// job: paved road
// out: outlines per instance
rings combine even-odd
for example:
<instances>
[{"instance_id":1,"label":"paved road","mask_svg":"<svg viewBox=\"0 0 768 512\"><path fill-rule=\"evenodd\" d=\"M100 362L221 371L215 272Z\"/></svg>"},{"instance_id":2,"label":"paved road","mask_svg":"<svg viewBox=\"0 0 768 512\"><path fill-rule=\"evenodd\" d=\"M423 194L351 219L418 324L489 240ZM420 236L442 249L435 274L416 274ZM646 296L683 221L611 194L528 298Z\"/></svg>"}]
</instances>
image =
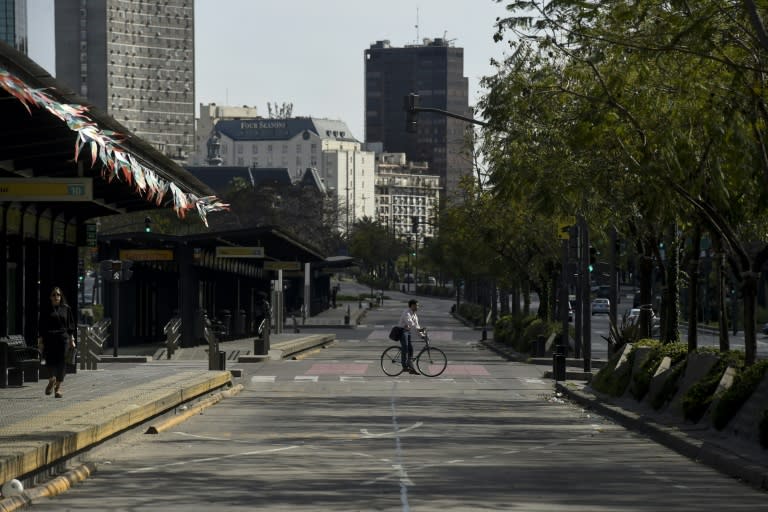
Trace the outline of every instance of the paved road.
<instances>
[{"instance_id":1,"label":"paved road","mask_svg":"<svg viewBox=\"0 0 768 512\"><path fill-rule=\"evenodd\" d=\"M531 511L655 511L672 506L676 511L725 510L757 510L766 505L765 495L552 395L553 382L542 379L540 367L506 362L477 343L478 333L460 326L447 315L448 302L423 299L422 322L432 328L434 342L449 353L449 370L435 380L419 376L385 377L377 364L389 326L403 307L399 302L368 313L365 327L338 332L346 338L329 348L295 361L272 361L247 367L244 391L157 437L132 432L86 455L98 465L97 474L65 494L34 505L36 511L138 511L266 510L271 511L390 511L429 510L452 511L512 510Z\"/></svg>"}]
</instances>

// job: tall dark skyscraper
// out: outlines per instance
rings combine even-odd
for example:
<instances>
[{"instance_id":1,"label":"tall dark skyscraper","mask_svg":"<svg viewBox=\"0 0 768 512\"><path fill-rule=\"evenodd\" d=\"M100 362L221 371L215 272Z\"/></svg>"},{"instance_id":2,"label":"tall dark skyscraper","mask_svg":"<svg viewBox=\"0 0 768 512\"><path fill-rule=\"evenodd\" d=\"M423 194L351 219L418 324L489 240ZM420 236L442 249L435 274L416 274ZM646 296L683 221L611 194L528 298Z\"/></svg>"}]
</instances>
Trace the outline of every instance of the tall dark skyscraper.
<instances>
[{"instance_id":1,"label":"tall dark skyscraper","mask_svg":"<svg viewBox=\"0 0 768 512\"><path fill-rule=\"evenodd\" d=\"M473 171L467 134L469 123L435 113L419 113L417 134L406 132L406 114L404 110L404 97L413 92L419 94L420 106L436 108L469 117L471 116L468 101L468 80L463 75L463 49L451 46L445 39L425 39L424 44L407 46L399 48L390 46L389 41L376 41L365 53L365 140L369 143L381 142L385 152L406 153L408 160L429 162L430 174L440 175L447 199L457 196L459 179Z\"/></svg>"},{"instance_id":2,"label":"tall dark skyscraper","mask_svg":"<svg viewBox=\"0 0 768 512\"><path fill-rule=\"evenodd\" d=\"M167 0L155 2L136 0L55 0L56 78L109 114L139 136L171 158L181 161L194 149L195 94L194 89L194 0Z\"/></svg>"},{"instance_id":3,"label":"tall dark skyscraper","mask_svg":"<svg viewBox=\"0 0 768 512\"><path fill-rule=\"evenodd\" d=\"M25 54L28 54L27 31L27 4L26 0L0 0L0 39Z\"/></svg>"}]
</instances>

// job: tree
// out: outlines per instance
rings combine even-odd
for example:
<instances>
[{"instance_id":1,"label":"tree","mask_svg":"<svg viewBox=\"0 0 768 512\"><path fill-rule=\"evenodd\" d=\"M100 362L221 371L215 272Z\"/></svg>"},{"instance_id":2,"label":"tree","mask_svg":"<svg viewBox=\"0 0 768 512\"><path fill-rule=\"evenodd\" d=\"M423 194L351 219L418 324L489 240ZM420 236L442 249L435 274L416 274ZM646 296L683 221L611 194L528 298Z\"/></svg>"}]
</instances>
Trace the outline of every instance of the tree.
<instances>
[{"instance_id":1,"label":"tree","mask_svg":"<svg viewBox=\"0 0 768 512\"><path fill-rule=\"evenodd\" d=\"M577 0L545 3L513 2L508 7L513 16L498 21L497 41L509 30L522 40L500 74L489 81L494 86L484 107L496 130L486 139L497 160L513 146L497 135L512 126L516 129L515 143L533 154L515 162L514 170L523 172L526 192L548 171L550 176L566 165L577 174L587 169L592 183L611 182L610 192L582 181L580 190L589 192L589 199L570 202L594 223L600 217L593 214L609 204L606 217L631 228L646 263L653 261L661 234L672 226L685 227L702 223L717 237L723 240L733 269L742 282L747 363L754 361L754 303L756 276L765 260L765 230L754 229L766 220L763 196L768 180L768 158L763 135L768 119L765 103L765 33L753 2L740 4L709 1L691 3L619 2L585 4ZM675 266L667 274L666 317L675 316ZM542 151L541 133L549 143L559 134L556 152ZM499 177L500 187L510 189L510 180ZM606 180L618 171L620 178ZM685 208L673 196L684 199ZM571 192L566 198L579 197Z\"/></svg>"}]
</instances>

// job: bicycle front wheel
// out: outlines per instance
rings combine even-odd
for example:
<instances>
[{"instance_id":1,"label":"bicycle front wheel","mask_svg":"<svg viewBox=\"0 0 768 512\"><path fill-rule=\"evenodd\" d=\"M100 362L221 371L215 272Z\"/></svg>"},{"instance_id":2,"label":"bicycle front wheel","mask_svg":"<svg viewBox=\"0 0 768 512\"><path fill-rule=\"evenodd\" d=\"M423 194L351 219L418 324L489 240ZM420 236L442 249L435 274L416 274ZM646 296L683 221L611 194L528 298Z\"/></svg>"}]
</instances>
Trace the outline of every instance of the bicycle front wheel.
<instances>
[{"instance_id":1,"label":"bicycle front wheel","mask_svg":"<svg viewBox=\"0 0 768 512\"><path fill-rule=\"evenodd\" d=\"M396 376L403 372L401 357L401 348L398 346L390 346L382 353L381 360L381 367L384 373L389 376Z\"/></svg>"},{"instance_id":2,"label":"bicycle front wheel","mask_svg":"<svg viewBox=\"0 0 768 512\"><path fill-rule=\"evenodd\" d=\"M416 360L417 369L422 374L429 377L436 377L443 373L447 365L447 358L443 351L437 348L431 347L425 347L419 354Z\"/></svg>"}]
</instances>

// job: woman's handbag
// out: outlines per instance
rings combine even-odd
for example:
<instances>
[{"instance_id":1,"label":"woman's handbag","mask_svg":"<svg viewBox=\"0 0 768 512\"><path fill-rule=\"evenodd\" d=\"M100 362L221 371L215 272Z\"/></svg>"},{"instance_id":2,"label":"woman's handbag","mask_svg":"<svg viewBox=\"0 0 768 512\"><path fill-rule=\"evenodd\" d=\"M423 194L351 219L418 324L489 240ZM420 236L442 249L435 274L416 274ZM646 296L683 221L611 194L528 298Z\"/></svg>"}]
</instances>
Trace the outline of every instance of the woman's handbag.
<instances>
[{"instance_id":1,"label":"woman's handbag","mask_svg":"<svg viewBox=\"0 0 768 512\"><path fill-rule=\"evenodd\" d=\"M402 328L398 326L393 326L389 334L389 338L393 341L400 341L401 336L402 334L403 328Z\"/></svg>"},{"instance_id":2,"label":"woman's handbag","mask_svg":"<svg viewBox=\"0 0 768 512\"><path fill-rule=\"evenodd\" d=\"M65 360L66 364L71 365L77 365L77 361L78 351L76 345L75 347L69 346L66 351L65 356Z\"/></svg>"}]
</instances>

